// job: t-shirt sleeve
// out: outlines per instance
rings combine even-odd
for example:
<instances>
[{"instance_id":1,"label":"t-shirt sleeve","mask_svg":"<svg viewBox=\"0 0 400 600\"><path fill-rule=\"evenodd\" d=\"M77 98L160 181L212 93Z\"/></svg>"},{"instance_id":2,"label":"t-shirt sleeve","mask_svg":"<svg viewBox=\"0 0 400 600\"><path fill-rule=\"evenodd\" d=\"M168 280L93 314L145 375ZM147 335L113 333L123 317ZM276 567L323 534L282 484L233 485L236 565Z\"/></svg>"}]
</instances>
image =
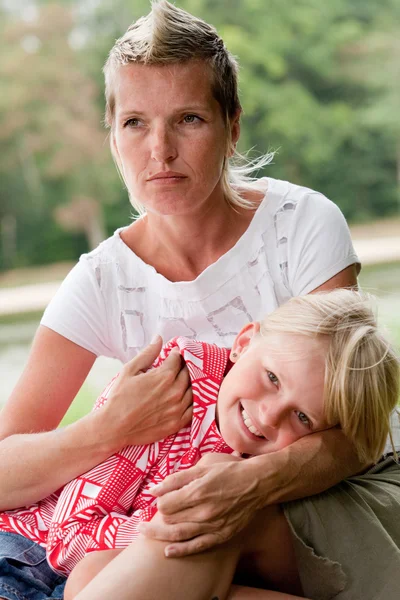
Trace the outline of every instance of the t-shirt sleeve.
<instances>
[{"instance_id":1,"label":"t-shirt sleeve","mask_svg":"<svg viewBox=\"0 0 400 600\"><path fill-rule=\"evenodd\" d=\"M335 204L319 193L309 191L298 203L292 215L287 238L287 285L292 296L304 295L312 291L347 267L355 263L360 264L352 243L349 228L341 211Z\"/></svg>"},{"instance_id":2,"label":"t-shirt sleeve","mask_svg":"<svg viewBox=\"0 0 400 600\"><path fill-rule=\"evenodd\" d=\"M46 309L42 318L41 324L53 330L73 342L99 356L116 357L109 340L106 306L96 274L96 269L92 267L90 260L82 256L80 261L69 273Z\"/></svg>"}]
</instances>

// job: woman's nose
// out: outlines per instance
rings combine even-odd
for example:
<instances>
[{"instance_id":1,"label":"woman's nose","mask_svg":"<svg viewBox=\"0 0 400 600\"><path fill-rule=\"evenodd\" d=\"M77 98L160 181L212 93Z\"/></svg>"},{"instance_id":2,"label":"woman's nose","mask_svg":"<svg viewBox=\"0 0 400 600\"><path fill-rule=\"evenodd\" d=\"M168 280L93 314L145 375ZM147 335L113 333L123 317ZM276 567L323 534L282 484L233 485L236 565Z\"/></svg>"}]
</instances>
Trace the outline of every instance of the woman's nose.
<instances>
[{"instance_id":1,"label":"woman's nose","mask_svg":"<svg viewBox=\"0 0 400 600\"><path fill-rule=\"evenodd\" d=\"M172 161L176 156L176 146L173 135L166 126L160 126L153 131L151 137L151 159L160 163L166 163Z\"/></svg>"}]
</instances>

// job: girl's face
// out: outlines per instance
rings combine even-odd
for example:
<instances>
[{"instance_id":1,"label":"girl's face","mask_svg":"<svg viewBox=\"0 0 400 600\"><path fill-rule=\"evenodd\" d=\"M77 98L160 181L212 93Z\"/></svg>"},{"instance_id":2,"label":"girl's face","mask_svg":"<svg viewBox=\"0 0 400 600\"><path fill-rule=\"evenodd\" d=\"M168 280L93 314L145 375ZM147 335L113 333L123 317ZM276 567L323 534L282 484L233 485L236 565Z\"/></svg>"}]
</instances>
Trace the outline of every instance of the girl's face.
<instances>
[{"instance_id":1,"label":"girl's face","mask_svg":"<svg viewBox=\"0 0 400 600\"><path fill-rule=\"evenodd\" d=\"M115 76L115 110L113 132L113 151L131 195L144 205L148 213L167 215L194 215L206 211L218 202L224 202L221 185L221 175L226 154L227 134L220 106L212 93L210 68L200 61L193 60L188 62L169 65L147 65L131 63L120 68ZM232 142L236 143L239 133L238 117L232 125Z\"/></svg>"},{"instance_id":2,"label":"girl's face","mask_svg":"<svg viewBox=\"0 0 400 600\"><path fill-rule=\"evenodd\" d=\"M221 433L226 443L241 454L258 455L276 451L281 449L310 433L328 428L323 409L323 399L325 364L328 341L320 337L315 339L304 336L287 334L274 334L264 338L258 333L259 326L256 322L245 327L236 339L230 357L235 363L225 378L220 389L217 405L217 422Z\"/></svg>"}]
</instances>

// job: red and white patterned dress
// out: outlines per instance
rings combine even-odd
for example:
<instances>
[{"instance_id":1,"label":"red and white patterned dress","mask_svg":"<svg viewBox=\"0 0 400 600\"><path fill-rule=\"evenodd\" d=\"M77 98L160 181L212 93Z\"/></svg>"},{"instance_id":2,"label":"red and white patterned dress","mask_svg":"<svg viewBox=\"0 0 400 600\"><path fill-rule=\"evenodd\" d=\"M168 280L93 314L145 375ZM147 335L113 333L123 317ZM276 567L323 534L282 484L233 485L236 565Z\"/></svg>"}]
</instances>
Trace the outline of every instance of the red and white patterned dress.
<instances>
[{"instance_id":1,"label":"red and white patterned dress","mask_svg":"<svg viewBox=\"0 0 400 600\"><path fill-rule=\"evenodd\" d=\"M47 548L47 560L54 570L67 575L87 552L126 547L137 535L137 526L140 521L152 519L156 511L156 500L148 491L171 473L194 466L203 455L209 452L231 453L232 449L223 440L216 426L215 409L219 389L229 361L229 349L180 337L168 343L153 366L158 367L174 347L178 347L188 367L193 391L193 416L191 424L165 439L148 445L126 447L99 465L70 482L62 489L28 508L19 509L0 514L0 530L19 533ZM96 402L95 409L99 408L106 402L112 386L112 381Z\"/></svg>"}]
</instances>

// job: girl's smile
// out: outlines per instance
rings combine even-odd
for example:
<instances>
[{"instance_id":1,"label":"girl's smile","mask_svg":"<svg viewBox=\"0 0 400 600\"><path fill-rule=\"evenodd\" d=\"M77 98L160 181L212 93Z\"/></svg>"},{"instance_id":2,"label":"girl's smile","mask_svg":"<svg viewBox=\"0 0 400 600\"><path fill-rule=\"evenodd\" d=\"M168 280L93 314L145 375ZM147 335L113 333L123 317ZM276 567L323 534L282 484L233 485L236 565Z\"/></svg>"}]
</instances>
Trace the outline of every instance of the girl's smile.
<instances>
[{"instance_id":1,"label":"girl's smile","mask_svg":"<svg viewBox=\"0 0 400 600\"><path fill-rule=\"evenodd\" d=\"M305 336L285 334L274 334L263 338L258 332L259 324L250 324L244 328L236 339L231 355L234 364L222 383L217 404L217 421L223 438L235 450L245 454L255 455L276 451L285 447L302 437L311 433L328 427L324 414L323 401L325 369L325 358L328 340L321 336L314 338Z\"/></svg>"}]
</instances>

